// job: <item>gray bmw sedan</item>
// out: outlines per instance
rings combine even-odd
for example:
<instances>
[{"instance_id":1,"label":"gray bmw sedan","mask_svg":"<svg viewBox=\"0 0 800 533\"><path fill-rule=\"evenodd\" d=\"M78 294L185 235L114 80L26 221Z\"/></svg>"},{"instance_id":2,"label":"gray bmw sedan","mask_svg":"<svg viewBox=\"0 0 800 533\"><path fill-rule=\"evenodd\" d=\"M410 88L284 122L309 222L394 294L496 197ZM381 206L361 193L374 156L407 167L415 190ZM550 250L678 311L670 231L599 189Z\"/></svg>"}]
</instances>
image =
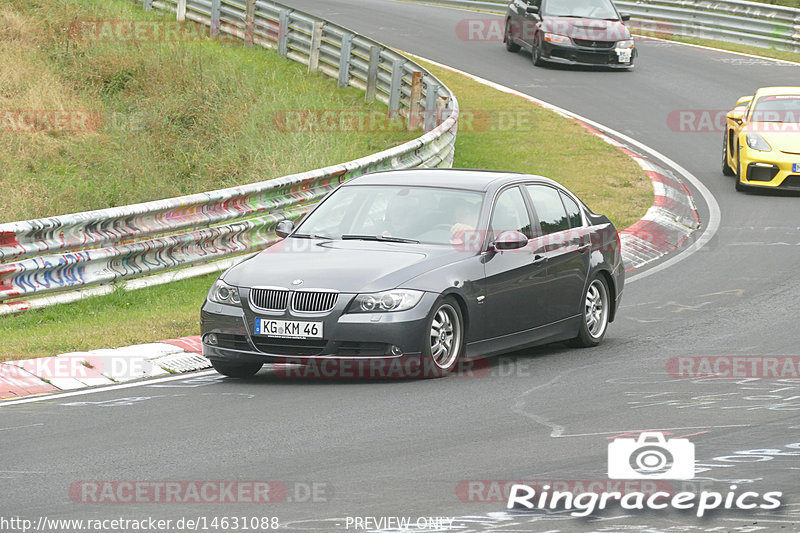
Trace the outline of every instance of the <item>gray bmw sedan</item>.
<instances>
[{"instance_id":1,"label":"gray bmw sedan","mask_svg":"<svg viewBox=\"0 0 800 533\"><path fill-rule=\"evenodd\" d=\"M563 341L586 348L600 343L619 306L625 276L617 231L606 216L595 214L574 195L554 181L540 176L480 170L418 169L375 173L352 179L332 191L297 226L285 219L275 229L283 241L225 271L213 285L201 310L203 352L220 374L236 377L254 376L265 362L336 367L340 375L378 377L388 376L439 377L455 370L465 361L544 343Z\"/></svg>"}]
</instances>

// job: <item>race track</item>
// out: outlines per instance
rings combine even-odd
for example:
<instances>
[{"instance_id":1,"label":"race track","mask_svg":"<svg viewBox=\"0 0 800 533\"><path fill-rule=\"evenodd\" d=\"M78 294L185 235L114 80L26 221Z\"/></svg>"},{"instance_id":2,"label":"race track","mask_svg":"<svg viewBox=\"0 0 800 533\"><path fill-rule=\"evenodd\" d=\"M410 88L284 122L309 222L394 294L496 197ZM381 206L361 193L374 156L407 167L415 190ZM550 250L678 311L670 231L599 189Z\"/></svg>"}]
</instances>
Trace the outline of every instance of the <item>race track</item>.
<instances>
[{"instance_id":1,"label":"race track","mask_svg":"<svg viewBox=\"0 0 800 533\"><path fill-rule=\"evenodd\" d=\"M509 54L500 42L464 41L455 29L467 18L495 18L491 15L389 0L286 0L289 5L319 15L395 47L484 77L567 109L619 131L655 149L690 171L711 191L721 209L721 226L709 244L679 263L628 284L618 318L600 348L580 350L549 346L498 357L474 376L421 381L296 380L283 378L265 370L252 380L236 380L209 373L132 387L0 407L0 474L4 488L0 515L57 518L276 516L289 531L345 531L345 516L462 517L458 531L620 531L623 527L650 526L650 531L707 531L752 526L754 531L798 531L800 520L800 380L675 379L668 374L667 361L678 356L799 356L797 318L800 296L800 197L735 193L733 181L720 173L721 132L679 131L667 118L677 110L722 110L759 86L798 84L800 66L652 40L639 40L640 53L634 73L533 67L528 54ZM698 462L706 468L692 486L724 491L733 483L760 492L783 490L783 506L777 511L751 511L747 517L724 509L701 521L692 514L609 512L600 520L574 518L562 513L502 515L504 501L471 501L462 490L468 480L606 480L606 445L616 434L649 429L691 438ZM250 480L279 482L289 489L286 500L265 504L77 503L69 491L75 482L92 481ZM702 222L709 221L709 207L700 194L694 195ZM317 497L304 495L316 483Z\"/></svg>"}]
</instances>

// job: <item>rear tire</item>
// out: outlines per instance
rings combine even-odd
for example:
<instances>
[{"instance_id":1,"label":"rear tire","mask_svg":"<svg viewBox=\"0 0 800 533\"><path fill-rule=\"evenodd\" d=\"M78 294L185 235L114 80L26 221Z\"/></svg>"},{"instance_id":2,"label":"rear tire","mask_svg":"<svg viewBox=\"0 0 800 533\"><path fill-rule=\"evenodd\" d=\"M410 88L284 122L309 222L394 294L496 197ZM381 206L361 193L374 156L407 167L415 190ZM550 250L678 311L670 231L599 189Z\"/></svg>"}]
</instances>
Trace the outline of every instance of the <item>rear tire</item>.
<instances>
[{"instance_id":1,"label":"rear tire","mask_svg":"<svg viewBox=\"0 0 800 533\"><path fill-rule=\"evenodd\" d=\"M211 360L211 364L216 371L221 374L230 377L240 378L253 377L262 368L263 364L261 363L232 363L215 360Z\"/></svg>"},{"instance_id":2,"label":"rear tire","mask_svg":"<svg viewBox=\"0 0 800 533\"><path fill-rule=\"evenodd\" d=\"M570 341L570 345L576 347L593 347L598 345L603 339L608 327L611 307L610 293L605 278L601 275L596 275L589 284L584 294L584 298L582 302L582 317L580 330L578 335Z\"/></svg>"},{"instance_id":3,"label":"rear tire","mask_svg":"<svg viewBox=\"0 0 800 533\"><path fill-rule=\"evenodd\" d=\"M521 46L513 42L511 34L511 21L509 20L506 24L504 38L505 45L507 51L514 53L518 52Z\"/></svg>"},{"instance_id":4,"label":"rear tire","mask_svg":"<svg viewBox=\"0 0 800 533\"><path fill-rule=\"evenodd\" d=\"M722 173L726 176L732 176L737 175L728 163L728 144L729 144L727 131L723 138L722 157Z\"/></svg>"}]
</instances>

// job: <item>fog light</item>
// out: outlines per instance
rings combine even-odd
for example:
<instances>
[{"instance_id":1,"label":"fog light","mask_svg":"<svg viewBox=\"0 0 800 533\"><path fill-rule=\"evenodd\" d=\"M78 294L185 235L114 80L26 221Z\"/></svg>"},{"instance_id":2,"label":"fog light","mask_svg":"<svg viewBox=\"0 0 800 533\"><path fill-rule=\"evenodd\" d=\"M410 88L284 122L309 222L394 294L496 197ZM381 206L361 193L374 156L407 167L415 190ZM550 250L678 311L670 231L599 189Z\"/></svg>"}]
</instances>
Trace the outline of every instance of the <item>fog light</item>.
<instances>
[{"instance_id":1,"label":"fog light","mask_svg":"<svg viewBox=\"0 0 800 533\"><path fill-rule=\"evenodd\" d=\"M205 340L207 344L215 346L218 344L218 339L216 335L217 334L212 333L205 335Z\"/></svg>"},{"instance_id":2,"label":"fog light","mask_svg":"<svg viewBox=\"0 0 800 533\"><path fill-rule=\"evenodd\" d=\"M390 349L392 355L395 356L399 356L403 355L403 351L398 347L394 345L392 345Z\"/></svg>"}]
</instances>

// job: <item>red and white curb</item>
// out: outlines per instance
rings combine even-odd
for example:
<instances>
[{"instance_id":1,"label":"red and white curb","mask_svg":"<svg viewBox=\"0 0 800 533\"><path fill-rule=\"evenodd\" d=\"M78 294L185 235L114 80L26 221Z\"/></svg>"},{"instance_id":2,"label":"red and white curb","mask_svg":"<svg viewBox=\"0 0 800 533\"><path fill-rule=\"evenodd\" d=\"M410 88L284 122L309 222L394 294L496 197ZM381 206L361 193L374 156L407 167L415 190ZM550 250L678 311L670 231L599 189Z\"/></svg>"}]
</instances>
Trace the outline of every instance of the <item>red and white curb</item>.
<instances>
[{"instance_id":1,"label":"red and white curb","mask_svg":"<svg viewBox=\"0 0 800 533\"><path fill-rule=\"evenodd\" d=\"M642 218L635 223L619 232L623 258L627 272L636 269L678 248L688 240L690 235L700 227L700 222L691 193L681 180L669 169L634 151L622 143L587 125L582 125L625 153L643 169L649 178L654 190L654 202Z\"/></svg>"},{"instance_id":2,"label":"red and white curb","mask_svg":"<svg viewBox=\"0 0 800 533\"><path fill-rule=\"evenodd\" d=\"M103 385L110 385L140 379L194 371L209 368L211 363L203 356L199 335L151 343L113 349L105 349L61 354L57 356L4 362L0 364L0 399L19 398L25 396L71 390Z\"/></svg>"}]
</instances>

